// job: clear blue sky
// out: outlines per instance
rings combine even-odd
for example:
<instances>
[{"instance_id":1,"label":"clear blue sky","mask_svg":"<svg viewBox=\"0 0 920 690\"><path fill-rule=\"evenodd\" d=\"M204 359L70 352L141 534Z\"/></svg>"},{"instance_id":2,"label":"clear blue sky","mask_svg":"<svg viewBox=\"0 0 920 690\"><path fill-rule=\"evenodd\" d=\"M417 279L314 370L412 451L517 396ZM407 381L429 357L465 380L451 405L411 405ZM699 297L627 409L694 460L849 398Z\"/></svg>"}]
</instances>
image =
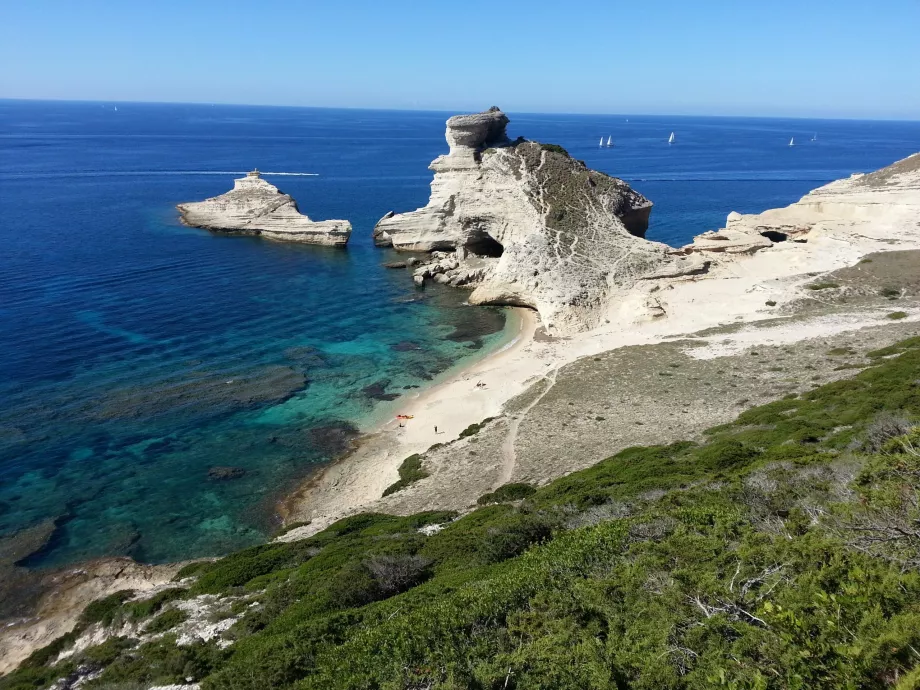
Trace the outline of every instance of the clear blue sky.
<instances>
[{"instance_id":1,"label":"clear blue sky","mask_svg":"<svg viewBox=\"0 0 920 690\"><path fill-rule=\"evenodd\" d=\"M507 1L374 0L275 1L265 0L0 0L0 97L130 101L155 101L460 110L476 110L496 104L509 111L612 113L703 114L920 119L920 0L763 0L630 0Z\"/></svg>"}]
</instances>

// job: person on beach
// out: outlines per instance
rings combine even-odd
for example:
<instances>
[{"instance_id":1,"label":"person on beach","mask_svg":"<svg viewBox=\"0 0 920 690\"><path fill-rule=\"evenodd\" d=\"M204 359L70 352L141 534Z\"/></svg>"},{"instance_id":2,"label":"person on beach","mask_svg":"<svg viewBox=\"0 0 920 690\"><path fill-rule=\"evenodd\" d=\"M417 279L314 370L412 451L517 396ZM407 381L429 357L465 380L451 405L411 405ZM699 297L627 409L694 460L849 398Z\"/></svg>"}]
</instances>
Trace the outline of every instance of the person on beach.
<instances>
[{"instance_id":1,"label":"person on beach","mask_svg":"<svg viewBox=\"0 0 920 690\"><path fill-rule=\"evenodd\" d=\"M438 432L438 427L436 426L434 426L434 433L437 434Z\"/></svg>"}]
</instances>

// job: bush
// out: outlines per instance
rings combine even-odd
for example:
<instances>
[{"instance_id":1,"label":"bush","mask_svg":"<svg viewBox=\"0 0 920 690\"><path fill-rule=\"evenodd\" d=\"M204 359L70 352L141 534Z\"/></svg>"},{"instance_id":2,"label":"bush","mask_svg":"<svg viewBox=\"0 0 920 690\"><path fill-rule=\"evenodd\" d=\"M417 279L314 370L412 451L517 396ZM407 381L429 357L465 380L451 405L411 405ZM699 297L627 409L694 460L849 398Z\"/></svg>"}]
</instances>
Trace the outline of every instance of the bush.
<instances>
[{"instance_id":1,"label":"bush","mask_svg":"<svg viewBox=\"0 0 920 690\"><path fill-rule=\"evenodd\" d=\"M483 420L479 423L475 423L470 425L459 434L459 438L461 439L473 436L479 433L487 424L495 419L495 417L490 417Z\"/></svg>"},{"instance_id":2,"label":"bush","mask_svg":"<svg viewBox=\"0 0 920 690\"><path fill-rule=\"evenodd\" d=\"M400 466L398 470L400 479L385 489L382 496L385 497L403 489L415 482L428 477L429 473L422 468L423 455L413 454L405 459Z\"/></svg>"},{"instance_id":3,"label":"bush","mask_svg":"<svg viewBox=\"0 0 920 690\"><path fill-rule=\"evenodd\" d=\"M807 290L817 291L829 289L835 289L841 286L837 283L829 281L825 281L823 282L818 282L810 284L805 286Z\"/></svg>"},{"instance_id":4,"label":"bush","mask_svg":"<svg viewBox=\"0 0 920 690\"><path fill-rule=\"evenodd\" d=\"M188 593L188 589L176 587L164 590L147 599L142 600L125 604L124 608L127 615L134 619L142 619L147 618L159 612L165 604L178 599L184 598Z\"/></svg>"},{"instance_id":5,"label":"bush","mask_svg":"<svg viewBox=\"0 0 920 690\"><path fill-rule=\"evenodd\" d=\"M552 534L552 525L550 521L539 515L527 515L521 514L515 521L505 525L493 527L489 529L483 543L483 553L487 563L497 563L518 556L532 545L548 541Z\"/></svg>"},{"instance_id":6,"label":"bush","mask_svg":"<svg viewBox=\"0 0 920 690\"><path fill-rule=\"evenodd\" d=\"M200 574L208 569L213 563L213 561L208 560L206 561L198 561L187 564L180 569L173 578L173 581L177 581Z\"/></svg>"},{"instance_id":7,"label":"bush","mask_svg":"<svg viewBox=\"0 0 920 690\"><path fill-rule=\"evenodd\" d=\"M366 561L364 565L374 579L383 595L389 596L406 590L424 581L431 574L428 570L432 560L417 555L383 555L375 556Z\"/></svg>"},{"instance_id":8,"label":"bush","mask_svg":"<svg viewBox=\"0 0 920 690\"><path fill-rule=\"evenodd\" d=\"M500 487L494 491L480 496L476 503L483 505L521 500L530 496L536 492L536 488L529 484L525 483L509 483Z\"/></svg>"},{"instance_id":9,"label":"bush","mask_svg":"<svg viewBox=\"0 0 920 690\"><path fill-rule=\"evenodd\" d=\"M164 632L173 628L188 619L188 614L180 609L172 608L161 614L149 622L144 629L144 633L153 634Z\"/></svg>"},{"instance_id":10,"label":"bush","mask_svg":"<svg viewBox=\"0 0 920 690\"><path fill-rule=\"evenodd\" d=\"M908 314L903 311L897 311L886 314L886 318L893 320L898 320L902 319L907 318Z\"/></svg>"},{"instance_id":11,"label":"bush","mask_svg":"<svg viewBox=\"0 0 920 690\"><path fill-rule=\"evenodd\" d=\"M866 430L866 438L862 448L868 452L877 454L891 439L909 434L915 426L902 414L894 414L890 412L883 412L878 414Z\"/></svg>"},{"instance_id":12,"label":"bush","mask_svg":"<svg viewBox=\"0 0 920 690\"><path fill-rule=\"evenodd\" d=\"M540 150L560 154L566 157L571 157L569 153L566 149L559 145L555 144L541 143L540 146Z\"/></svg>"},{"instance_id":13,"label":"bush","mask_svg":"<svg viewBox=\"0 0 920 690\"><path fill-rule=\"evenodd\" d=\"M119 614L123 613L122 604L128 599L134 595L134 590L121 590L104 598L92 602L85 608L80 617L79 623L85 626L90 625L97 622L107 626L110 625Z\"/></svg>"}]
</instances>

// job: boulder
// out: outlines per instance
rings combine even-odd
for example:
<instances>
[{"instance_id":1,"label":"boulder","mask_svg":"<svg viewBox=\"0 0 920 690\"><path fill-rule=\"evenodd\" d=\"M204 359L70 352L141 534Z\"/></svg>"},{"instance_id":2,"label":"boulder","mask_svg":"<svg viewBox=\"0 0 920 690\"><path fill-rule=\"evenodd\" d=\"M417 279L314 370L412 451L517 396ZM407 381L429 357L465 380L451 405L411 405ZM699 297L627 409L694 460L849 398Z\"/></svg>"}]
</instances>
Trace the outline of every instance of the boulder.
<instances>
[{"instance_id":1,"label":"boulder","mask_svg":"<svg viewBox=\"0 0 920 690\"><path fill-rule=\"evenodd\" d=\"M245 476L246 470L240 467L220 466L215 466L208 469L208 479L220 481L223 480L237 479Z\"/></svg>"}]
</instances>

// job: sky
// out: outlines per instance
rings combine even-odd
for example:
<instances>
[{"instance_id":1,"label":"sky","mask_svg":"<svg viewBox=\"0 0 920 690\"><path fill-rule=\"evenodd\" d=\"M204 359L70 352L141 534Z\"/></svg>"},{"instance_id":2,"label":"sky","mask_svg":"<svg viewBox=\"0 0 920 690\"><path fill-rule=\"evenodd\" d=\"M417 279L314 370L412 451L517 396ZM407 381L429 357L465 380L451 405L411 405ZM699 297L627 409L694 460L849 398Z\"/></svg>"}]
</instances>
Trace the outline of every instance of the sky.
<instances>
[{"instance_id":1,"label":"sky","mask_svg":"<svg viewBox=\"0 0 920 690\"><path fill-rule=\"evenodd\" d=\"M920 0L853 1L792 0L631 0L506 1L366 0L159 0L150 3L131 0L0 0L0 98L184 102L472 111L495 105L514 112L614 113L920 119Z\"/></svg>"}]
</instances>

